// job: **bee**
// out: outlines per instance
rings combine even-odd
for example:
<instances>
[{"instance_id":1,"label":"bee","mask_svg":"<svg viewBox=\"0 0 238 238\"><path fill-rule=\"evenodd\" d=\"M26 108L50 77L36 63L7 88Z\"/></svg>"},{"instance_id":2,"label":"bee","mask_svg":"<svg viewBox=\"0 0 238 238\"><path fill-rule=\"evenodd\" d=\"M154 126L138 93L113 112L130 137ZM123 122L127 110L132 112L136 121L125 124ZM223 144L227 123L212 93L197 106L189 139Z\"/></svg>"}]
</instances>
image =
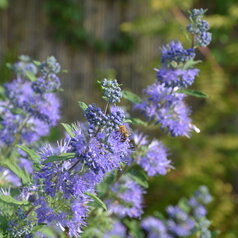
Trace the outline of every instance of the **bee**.
<instances>
[{"instance_id":1,"label":"bee","mask_svg":"<svg viewBox=\"0 0 238 238\"><path fill-rule=\"evenodd\" d=\"M121 142L125 142L129 137L129 132L125 125L120 125L119 127L119 131L121 134Z\"/></svg>"},{"instance_id":2,"label":"bee","mask_svg":"<svg viewBox=\"0 0 238 238\"><path fill-rule=\"evenodd\" d=\"M130 149L134 149L135 147L135 143L133 139L130 134L129 129L126 129L128 128L124 125L120 125L119 127L119 131L121 135L121 142L124 142L128 140L130 145Z\"/></svg>"}]
</instances>

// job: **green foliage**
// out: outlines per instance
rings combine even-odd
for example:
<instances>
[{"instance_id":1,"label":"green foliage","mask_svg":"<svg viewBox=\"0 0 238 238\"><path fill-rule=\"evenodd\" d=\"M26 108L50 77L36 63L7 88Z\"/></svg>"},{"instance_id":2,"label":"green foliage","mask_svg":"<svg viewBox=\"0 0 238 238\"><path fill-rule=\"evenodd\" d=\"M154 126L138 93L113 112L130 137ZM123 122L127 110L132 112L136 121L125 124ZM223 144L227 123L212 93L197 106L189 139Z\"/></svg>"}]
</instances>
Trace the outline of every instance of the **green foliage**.
<instances>
[{"instance_id":1,"label":"green foliage","mask_svg":"<svg viewBox=\"0 0 238 238\"><path fill-rule=\"evenodd\" d=\"M74 158L75 158L75 153L61 153L60 155L56 156L50 156L46 158L49 158L45 160L44 163L44 164L47 163L58 161L63 161L68 160Z\"/></svg>"},{"instance_id":2,"label":"green foliage","mask_svg":"<svg viewBox=\"0 0 238 238\"><path fill-rule=\"evenodd\" d=\"M141 102L141 98L139 96L132 92L127 90L123 90L122 92L123 98L124 98L133 103L139 103Z\"/></svg>"},{"instance_id":3,"label":"green foliage","mask_svg":"<svg viewBox=\"0 0 238 238\"><path fill-rule=\"evenodd\" d=\"M95 209L91 212L87 222L87 227L85 227L84 231L81 236L83 237L81 238L87 238L92 237L103 238L106 231L110 230L113 222L112 219L107 212L106 213L103 209L99 208L100 209Z\"/></svg>"},{"instance_id":4,"label":"green foliage","mask_svg":"<svg viewBox=\"0 0 238 238\"><path fill-rule=\"evenodd\" d=\"M16 164L17 163L11 160L5 160L2 162L2 166L4 166L11 170L16 176L20 178L23 184L27 184L31 182L31 178L29 174L27 173L25 169L22 169Z\"/></svg>"},{"instance_id":5,"label":"green foliage","mask_svg":"<svg viewBox=\"0 0 238 238\"><path fill-rule=\"evenodd\" d=\"M137 125L147 126L148 124L148 123L138 118L127 118L125 121L125 122Z\"/></svg>"},{"instance_id":6,"label":"green foliage","mask_svg":"<svg viewBox=\"0 0 238 238\"><path fill-rule=\"evenodd\" d=\"M132 237L143 238L144 236L141 231L139 223L137 221L133 220L126 219L124 222L128 228L129 229L129 233Z\"/></svg>"},{"instance_id":7,"label":"green foliage","mask_svg":"<svg viewBox=\"0 0 238 238\"><path fill-rule=\"evenodd\" d=\"M78 102L80 108L84 111L88 108L87 104L81 101Z\"/></svg>"},{"instance_id":8,"label":"green foliage","mask_svg":"<svg viewBox=\"0 0 238 238\"><path fill-rule=\"evenodd\" d=\"M36 77L32 72L26 71L26 75L29 80L33 82L36 81Z\"/></svg>"},{"instance_id":9,"label":"green foliage","mask_svg":"<svg viewBox=\"0 0 238 238\"><path fill-rule=\"evenodd\" d=\"M74 126L72 125L70 125L66 123L61 123L61 124L64 128L68 134L69 135L72 137L75 137L75 132L74 134L75 129L74 131Z\"/></svg>"},{"instance_id":10,"label":"green foliage","mask_svg":"<svg viewBox=\"0 0 238 238\"><path fill-rule=\"evenodd\" d=\"M81 49L86 47L94 50L98 52L114 52L112 53L130 52L134 47L134 40L131 34L118 30L119 33L117 37L107 42L103 39L98 38L92 33L87 30L83 23L84 19L83 4L81 1L69 0L61 0L60 2L56 0L47 0L45 3L45 7L48 17L50 23L56 39L65 42L76 49Z\"/></svg>"},{"instance_id":11,"label":"green foliage","mask_svg":"<svg viewBox=\"0 0 238 238\"><path fill-rule=\"evenodd\" d=\"M0 195L0 201L4 203L8 203L6 204L14 206L17 205L28 205L28 201L19 201L9 195Z\"/></svg>"},{"instance_id":12,"label":"green foliage","mask_svg":"<svg viewBox=\"0 0 238 238\"><path fill-rule=\"evenodd\" d=\"M176 92L181 93L182 93L187 95L196 97L201 98L208 98L208 96L202 92L201 92L197 90L195 90L181 89Z\"/></svg>"},{"instance_id":13,"label":"green foliage","mask_svg":"<svg viewBox=\"0 0 238 238\"><path fill-rule=\"evenodd\" d=\"M0 0L0 8L3 8L4 9L8 7L9 5L9 1L7 0Z\"/></svg>"},{"instance_id":14,"label":"green foliage","mask_svg":"<svg viewBox=\"0 0 238 238\"><path fill-rule=\"evenodd\" d=\"M88 192L84 193L91 198L92 200L93 198L93 200L98 206L104 208L102 209L107 210L107 208L104 202L94 194Z\"/></svg>"},{"instance_id":15,"label":"green foliage","mask_svg":"<svg viewBox=\"0 0 238 238\"><path fill-rule=\"evenodd\" d=\"M139 184L143 187L146 188L148 188L148 181L147 183L148 178L145 172L139 167L135 168L131 168L128 172L128 175Z\"/></svg>"}]
</instances>

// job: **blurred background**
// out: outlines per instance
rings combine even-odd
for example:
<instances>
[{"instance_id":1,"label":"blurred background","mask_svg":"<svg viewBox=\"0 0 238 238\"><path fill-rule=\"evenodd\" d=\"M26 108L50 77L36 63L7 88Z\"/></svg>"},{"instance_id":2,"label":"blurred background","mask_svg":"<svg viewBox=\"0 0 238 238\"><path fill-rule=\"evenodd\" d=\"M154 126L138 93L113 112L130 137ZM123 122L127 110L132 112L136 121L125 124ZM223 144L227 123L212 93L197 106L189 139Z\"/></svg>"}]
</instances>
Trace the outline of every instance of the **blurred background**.
<instances>
[{"instance_id":1,"label":"blurred background","mask_svg":"<svg viewBox=\"0 0 238 238\"><path fill-rule=\"evenodd\" d=\"M155 73L153 69L159 65L160 51L160 46L171 40L181 40L185 46L190 46L181 29L188 23L185 17L188 10L194 8L208 8L206 19L210 22L213 39L210 49L202 48L198 50L198 58L206 61L198 66L201 71L200 76L193 87L207 94L210 98L206 99L189 98L188 103L192 105L194 122L201 130L201 134L194 134L191 139L183 138L161 138L170 149L170 157L176 169L164 177L160 176L151 179L150 190L145 197L145 214L151 214L156 210L163 212L168 204L175 204L181 197L191 195L199 186L203 184L208 186L214 198L213 202L209 208L209 216L213 222L211 227L222 230L219 237L230 238L238 238L238 80L238 0L104 0L0 0L0 80L1 84L11 79L11 74L6 66L6 62L14 62L20 54L25 54L36 60L44 60L47 56L54 55L68 72L62 75L64 92L60 96L63 104L62 113L62 121L71 122L82 119L82 113L77 105L77 101L81 100L90 103L100 98L98 87L96 81L104 77L116 77L123 87L139 94L145 86L155 81ZM51 140L59 138L58 128L52 132ZM155 137L161 134L155 130L146 131Z\"/></svg>"}]
</instances>

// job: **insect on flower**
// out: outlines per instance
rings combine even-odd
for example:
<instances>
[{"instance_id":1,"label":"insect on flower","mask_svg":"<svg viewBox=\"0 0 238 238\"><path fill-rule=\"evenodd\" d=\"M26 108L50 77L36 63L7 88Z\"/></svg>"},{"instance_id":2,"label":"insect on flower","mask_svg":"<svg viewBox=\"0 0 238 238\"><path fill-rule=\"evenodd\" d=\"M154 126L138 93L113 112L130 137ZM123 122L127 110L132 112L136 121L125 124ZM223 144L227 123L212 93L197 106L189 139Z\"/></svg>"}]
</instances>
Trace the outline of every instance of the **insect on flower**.
<instances>
[{"instance_id":1,"label":"insect on flower","mask_svg":"<svg viewBox=\"0 0 238 238\"><path fill-rule=\"evenodd\" d=\"M119 131L121 134L121 142L125 142L127 139L128 137L129 139L129 132L125 125L120 125L119 127Z\"/></svg>"}]
</instances>

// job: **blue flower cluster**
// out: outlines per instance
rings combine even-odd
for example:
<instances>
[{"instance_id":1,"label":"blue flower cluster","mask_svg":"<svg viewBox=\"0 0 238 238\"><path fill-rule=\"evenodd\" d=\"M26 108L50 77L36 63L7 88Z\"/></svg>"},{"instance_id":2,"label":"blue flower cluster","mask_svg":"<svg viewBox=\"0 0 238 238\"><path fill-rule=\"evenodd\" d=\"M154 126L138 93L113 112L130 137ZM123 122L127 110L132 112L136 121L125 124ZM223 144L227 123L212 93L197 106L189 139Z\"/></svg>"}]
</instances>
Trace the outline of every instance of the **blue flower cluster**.
<instances>
[{"instance_id":1,"label":"blue flower cluster","mask_svg":"<svg viewBox=\"0 0 238 238\"><path fill-rule=\"evenodd\" d=\"M34 224L30 219L28 219L24 211L25 210L19 209L16 212L15 217L11 220L9 221L7 225L8 227L8 232L10 236L14 238L23 237L29 238L31 237L30 233L31 234Z\"/></svg>"},{"instance_id":2,"label":"blue flower cluster","mask_svg":"<svg viewBox=\"0 0 238 238\"><path fill-rule=\"evenodd\" d=\"M50 57L42 63L30 60L28 56L21 56L20 61L13 65L13 70L17 73L17 78L0 89L1 96L0 107L0 149L4 157L13 159L13 166L5 164L6 168L0 167L0 171L4 178L9 180L12 186L17 186L17 200L11 197L11 193L3 191L2 197L9 200L9 206L20 204L19 198L27 206L21 206L20 210L13 211L15 217L6 218L7 222L6 235L13 237L32 237L34 226L45 224L53 229L57 227L63 231L67 237L79 237L90 218L100 216L111 220L112 229L106 233L105 227L93 227L93 231L101 237L132 237L131 227L136 228L138 232L150 238L167 238L188 237L194 234L200 234L205 238L210 238L209 222L206 218L206 210L205 205L211 202L211 197L206 187L201 187L191 198L180 201L178 205L167 207L168 220L149 216L140 222L131 220L131 218L140 218L143 213L143 197L147 183L147 176L164 175L173 167L168 157L168 152L163 143L155 139L149 139L141 133L132 134L127 122L145 124L137 118L133 118L121 108L115 105L120 102L122 95L121 87L116 80L109 80L105 79L100 82L104 98L107 102L104 110L94 104L90 105L80 104L88 123L63 124L67 132L64 139L54 146L48 144L37 149L38 153L24 146L20 147L22 151L17 150L11 151L15 144L31 144L37 141L49 132L50 127L56 125L59 119L59 101L55 94L60 88L60 82L58 77L61 67L54 57ZM184 49L181 43L173 41L162 48L161 68L157 70L157 81L144 90L145 96L135 107L141 111L150 120L174 136L189 136L192 129L197 129L191 124L190 109L184 104L186 88L192 84L198 73L198 69L190 68L194 63L195 52L193 48ZM196 40L198 44L202 34L206 33L209 27L201 19L205 11L196 9L191 12L190 18L199 30L200 38ZM27 160L27 156L31 156L31 161ZM132 93L126 97L134 97Z\"/></svg>"},{"instance_id":3,"label":"blue flower cluster","mask_svg":"<svg viewBox=\"0 0 238 238\"><path fill-rule=\"evenodd\" d=\"M162 221L157 218L150 216L146 218L141 222L141 227L146 231L147 235L146 237L149 238L172 238L172 237L168 235L166 226Z\"/></svg>"},{"instance_id":4,"label":"blue flower cluster","mask_svg":"<svg viewBox=\"0 0 238 238\"><path fill-rule=\"evenodd\" d=\"M207 187L201 186L194 194L193 196L186 200L180 201L179 205L167 207L168 220L163 220L152 217L147 217L142 221L141 225L148 235L147 237L175 238L178 237L189 237L195 234L199 234L205 238L211 238L211 233L209 229L210 222L207 220L206 215L207 211L206 210L205 205L211 202L212 198L208 191Z\"/></svg>"},{"instance_id":5,"label":"blue flower cluster","mask_svg":"<svg viewBox=\"0 0 238 238\"><path fill-rule=\"evenodd\" d=\"M191 130L199 131L191 122L190 115L190 109L185 105L184 100L186 95L179 91L192 85L195 79L198 74L199 70L195 68L190 68L194 64L193 60L195 56L194 48L184 49L181 43L173 41L162 48L162 53L161 62L162 66L160 69L156 69L157 75L157 81L153 84L147 87L144 91L145 95L141 102L135 105L135 109L140 111L150 120L155 122L155 124L159 124L162 129L169 132L173 136L185 136L189 137ZM192 23L188 28L193 34L194 38L198 45L203 46L207 46L211 40L211 33L207 32L209 28L208 23L204 20L202 18L205 12L203 9L195 9L191 11L190 18Z\"/></svg>"},{"instance_id":6,"label":"blue flower cluster","mask_svg":"<svg viewBox=\"0 0 238 238\"><path fill-rule=\"evenodd\" d=\"M118 80L111 80L105 79L100 82L103 92L103 98L107 101L113 104L119 103L122 96L122 92L120 86L117 81Z\"/></svg>"},{"instance_id":7,"label":"blue flower cluster","mask_svg":"<svg viewBox=\"0 0 238 238\"><path fill-rule=\"evenodd\" d=\"M151 216L146 217L137 225L141 227L141 231L138 226L136 230L137 237L160 238L167 238L190 237L196 236L204 238L212 238L210 230L209 232L210 221L206 217L207 212L205 206L211 202L212 198L208 191L207 187L202 186L188 199L183 199L175 206L167 206L167 219L160 215L160 218ZM123 219L129 210L127 209L126 205L128 201L131 201L131 208L136 200L133 195L129 193L131 185L128 187L123 187L121 183L120 187L121 186L119 194L126 194L126 199L120 195L116 195L114 202L110 201L110 211L117 215L121 219ZM113 224L111 229L105 233L103 237L107 238L122 237L127 238L132 237L126 233L126 228L123 223L118 220L114 220ZM114 188L112 192L117 192L119 188ZM138 197L139 192L135 192L136 197ZM135 228L135 224L132 226Z\"/></svg>"},{"instance_id":8,"label":"blue flower cluster","mask_svg":"<svg viewBox=\"0 0 238 238\"><path fill-rule=\"evenodd\" d=\"M161 127L164 131L168 131L172 136L189 136L190 134L191 128L190 109L185 105L184 101L185 95L181 93L177 93L175 89L167 87L163 84L158 83L160 82L156 82L148 87L144 91L146 96L141 103L135 105L135 109L140 110L148 119L153 121Z\"/></svg>"},{"instance_id":9,"label":"blue flower cluster","mask_svg":"<svg viewBox=\"0 0 238 238\"><path fill-rule=\"evenodd\" d=\"M117 221L116 220L113 224L112 229L104 234L103 238L111 238L113 237L115 238L124 237L122 238L126 237L126 228L121 222Z\"/></svg>"},{"instance_id":10,"label":"blue flower cluster","mask_svg":"<svg viewBox=\"0 0 238 238\"><path fill-rule=\"evenodd\" d=\"M93 135L94 134L100 129L105 131L110 132L114 130L118 130L119 126L123 124L125 119L125 112L121 109L117 107L113 107L112 106L111 111L108 115L100 109L102 108L100 108L95 105L89 105L87 109L85 111L85 116L89 124L89 128L88 130L89 134Z\"/></svg>"},{"instance_id":11,"label":"blue flower cluster","mask_svg":"<svg viewBox=\"0 0 238 238\"><path fill-rule=\"evenodd\" d=\"M134 137L134 141L136 146L140 148L140 151L136 159L137 164L143 168L149 176L154 176L158 174L163 175L165 175L169 169L172 169L173 167L170 163L172 162L171 161L167 159L167 149L164 145L164 144L154 139L154 140L149 143L147 139L143 135L139 134L135 134Z\"/></svg>"},{"instance_id":12,"label":"blue flower cluster","mask_svg":"<svg viewBox=\"0 0 238 238\"><path fill-rule=\"evenodd\" d=\"M132 218L136 218L141 216L143 212L143 206L142 208L143 198L143 194L145 193L141 186L139 185L134 181L130 178L126 176L124 176L120 178L120 180L116 183L112 185L114 186L110 189L114 195L111 197L114 198L107 201L109 212L116 215L121 218L128 216Z\"/></svg>"},{"instance_id":13,"label":"blue flower cluster","mask_svg":"<svg viewBox=\"0 0 238 238\"><path fill-rule=\"evenodd\" d=\"M60 117L59 111L60 103L54 92L41 93L35 92L33 86L36 81L33 78L37 80L36 76L34 76L39 70L37 66L31 62L29 58L25 56L21 56L21 61L13 65L13 69L17 74L17 79L4 85L3 92L3 98L0 102L0 111L1 115L0 126L0 148L5 145L10 146L15 140L19 143L25 142L29 144L48 134L51 127L56 125ZM32 80L28 80L29 73L33 75ZM38 77L42 79L42 75Z\"/></svg>"},{"instance_id":14,"label":"blue flower cluster","mask_svg":"<svg viewBox=\"0 0 238 238\"><path fill-rule=\"evenodd\" d=\"M135 109L139 110L149 119L160 125L161 129L169 132L173 136L185 136L189 137L191 131L194 127L191 123L190 114L190 110L184 102L186 95L178 91L193 84L194 80L198 73L198 69L185 68L186 63L194 58L195 54L193 49L184 50L181 43L173 41L166 46L162 48L162 69L156 69L157 73L157 80L154 84L150 85L144 90L145 96L141 102L135 105Z\"/></svg>"},{"instance_id":15,"label":"blue flower cluster","mask_svg":"<svg viewBox=\"0 0 238 238\"><path fill-rule=\"evenodd\" d=\"M212 39L212 36L210 32L208 32L209 28L209 23L205 20L202 19L206 11L203 9L194 9L190 12L190 16L189 18L191 22L192 23L187 26L187 31L191 33L193 35L195 42L196 45L205 47L209 45Z\"/></svg>"},{"instance_id":16,"label":"blue flower cluster","mask_svg":"<svg viewBox=\"0 0 238 238\"><path fill-rule=\"evenodd\" d=\"M85 223L86 218L89 212L89 203L92 199L84 193L90 193L95 194L97 184L101 183L107 173L111 172L115 169L120 168L131 154L129 139L124 139L122 134L118 129L119 125L124 125L125 114L122 109L113 106L109 112L102 112L101 108L94 105L89 105L85 112L85 116L88 122L88 126L81 127L79 123L73 126L73 130L71 136L68 135L64 143L59 143L57 147L53 147L49 145L43 148L40 154L41 158L42 169L34 175L35 185L40 189L36 193L36 199L34 203L36 207L36 211L39 223L46 222L49 224L56 224L64 230L67 227L70 236L78 236ZM48 158L60 156L62 154L74 154L69 160L50 162L45 162ZM57 206L53 205L57 202Z\"/></svg>"},{"instance_id":17,"label":"blue flower cluster","mask_svg":"<svg viewBox=\"0 0 238 238\"><path fill-rule=\"evenodd\" d=\"M172 41L167 45L162 47L162 51L161 62L164 66L170 67L171 65L171 63L177 63L175 64L185 63L190 60L194 59L195 55L195 50L192 48L184 49L181 43L179 42Z\"/></svg>"}]
</instances>

